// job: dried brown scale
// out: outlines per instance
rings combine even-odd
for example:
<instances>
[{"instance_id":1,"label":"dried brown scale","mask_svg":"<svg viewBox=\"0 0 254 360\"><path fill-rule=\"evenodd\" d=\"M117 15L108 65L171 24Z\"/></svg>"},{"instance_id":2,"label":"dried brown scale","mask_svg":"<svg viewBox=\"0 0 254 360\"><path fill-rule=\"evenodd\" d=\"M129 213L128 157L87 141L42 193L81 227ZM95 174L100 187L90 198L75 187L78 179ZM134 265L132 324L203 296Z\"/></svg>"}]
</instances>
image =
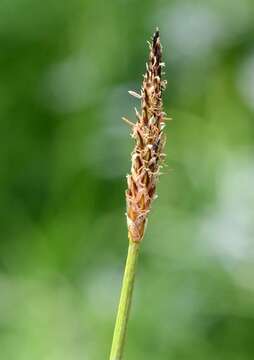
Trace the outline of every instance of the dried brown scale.
<instances>
[{"instance_id":1,"label":"dried brown scale","mask_svg":"<svg viewBox=\"0 0 254 360\"><path fill-rule=\"evenodd\" d=\"M135 109L137 120L136 124L131 123L128 119L123 118L128 124L132 126L132 137L137 141L132 156L131 174L127 175L127 179L128 189L126 190L127 212L127 222L130 241L138 242L142 240L144 233L148 215L152 202L155 198L156 186L160 172L161 164L165 156L162 152L165 142L165 137L163 133L165 114L162 108L162 100L161 95L167 83L161 79L161 71L163 64L161 63L162 49L160 42L159 31L157 30L154 35L152 40L152 44L149 43L150 52L148 64L147 64L140 95L130 90L130 94L141 99L141 114Z\"/></svg>"}]
</instances>

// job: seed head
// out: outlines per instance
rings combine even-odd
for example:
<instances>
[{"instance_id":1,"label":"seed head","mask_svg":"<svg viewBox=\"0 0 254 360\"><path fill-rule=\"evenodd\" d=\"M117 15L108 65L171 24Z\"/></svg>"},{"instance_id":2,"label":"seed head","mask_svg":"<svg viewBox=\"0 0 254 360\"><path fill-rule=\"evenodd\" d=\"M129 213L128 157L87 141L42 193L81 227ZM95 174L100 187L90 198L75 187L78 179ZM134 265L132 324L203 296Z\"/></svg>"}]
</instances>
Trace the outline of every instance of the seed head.
<instances>
[{"instance_id":1,"label":"seed head","mask_svg":"<svg viewBox=\"0 0 254 360\"><path fill-rule=\"evenodd\" d=\"M137 242L141 241L144 235L145 228L152 201L156 198L156 186L160 172L160 170L164 156L163 149L165 142L165 136L163 132L165 116L166 115L163 111L162 100L162 92L166 86L166 81L161 79L163 63L162 62L162 47L160 41L159 29L157 29L152 39L152 43L148 43L150 51L148 63L146 65L146 69L140 94L130 90L129 93L135 97L141 99L141 109L139 113L135 108L137 120L135 124L124 118L123 119L131 126L132 130L131 136L135 139L136 143L131 160L132 164L130 173L127 177L127 181L128 187L126 191L127 214L127 222L129 237L131 241Z\"/></svg>"}]
</instances>

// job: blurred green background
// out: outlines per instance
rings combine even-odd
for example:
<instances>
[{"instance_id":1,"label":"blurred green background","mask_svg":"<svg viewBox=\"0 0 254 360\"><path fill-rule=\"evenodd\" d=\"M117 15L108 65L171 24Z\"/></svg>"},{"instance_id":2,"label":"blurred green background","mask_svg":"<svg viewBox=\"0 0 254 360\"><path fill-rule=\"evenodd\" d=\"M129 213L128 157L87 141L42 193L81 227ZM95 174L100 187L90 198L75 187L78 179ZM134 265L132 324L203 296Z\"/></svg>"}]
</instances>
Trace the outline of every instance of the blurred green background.
<instances>
[{"instance_id":1,"label":"blurred green background","mask_svg":"<svg viewBox=\"0 0 254 360\"><path fill-rule=\"evenodd\" d=\"M124 191L126 187L126 175L130 168L130 153L133 145L128 128L120 119L124 116L134 119L134 106L139 106L138 101L128 95L127 90L139 90L148 52L147 42L156 26L160 26L166 66L167 90L164 94L165 109L174 120L167 125L167 165L158 187L159 198L153 205L140 259L125 355L125 359L156 359L245 360L254 358L254 248L253 244L254 230L254 122L254 4L252 0L164 1L119 1L1 0L0 5L0 212L0 360L96 360L108 358L127 246Z\"/></svg>"}]
</instances>

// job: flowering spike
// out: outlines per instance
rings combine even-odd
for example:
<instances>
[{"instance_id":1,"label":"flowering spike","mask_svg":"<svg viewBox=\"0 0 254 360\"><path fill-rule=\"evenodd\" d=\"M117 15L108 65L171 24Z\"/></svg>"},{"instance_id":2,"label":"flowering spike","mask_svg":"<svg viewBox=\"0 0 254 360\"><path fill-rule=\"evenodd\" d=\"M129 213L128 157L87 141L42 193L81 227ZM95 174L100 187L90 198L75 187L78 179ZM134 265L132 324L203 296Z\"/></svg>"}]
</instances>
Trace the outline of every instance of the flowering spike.
<instances>
[{"instance_id":1,"label":"flowering spike","mask_svg":"<svg viewBox=\"0 0 254 360\"><path fill-rule=\"evenodd\" d=\"M141 90L141 95L129 90L129 94L141 99L141 110L140 114L136 109L137 122L132 126L132 137L137 141L132 156L132 160L131 173L128 177L128 187L126 191L127 213L127 223L129 235L129 239L134 242L140 242L144 235L148 214L150 210L152 201L157 197L156 193L156 186L160 172L161 164L165 156L163 152L165 141L165 136L163 132L165 125L165 112L163 112L162 97L162 91L165 89L166 81L161 79L162 72L161 70L165 65L162 61L162 50L159 31L157 27L151 43L148 43L150 51L148 63L146 65L146 71L143 78L143 82Z\"/></svg>"}]
</instances>

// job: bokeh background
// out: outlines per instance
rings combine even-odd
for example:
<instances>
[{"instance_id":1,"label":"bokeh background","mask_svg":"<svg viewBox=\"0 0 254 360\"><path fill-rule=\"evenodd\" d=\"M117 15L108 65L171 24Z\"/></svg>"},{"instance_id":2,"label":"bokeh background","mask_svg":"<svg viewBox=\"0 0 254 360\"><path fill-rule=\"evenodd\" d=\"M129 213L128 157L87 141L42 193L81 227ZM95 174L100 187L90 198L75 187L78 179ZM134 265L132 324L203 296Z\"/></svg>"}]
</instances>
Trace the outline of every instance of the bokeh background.
<instances>
[{"instance_id":1,"label":"bokeh background","mask_svg":"<svg viewBox=\"0 0 254 360\"><path fill-rule=\"evenodd\" d=\"M126 186L125 176L130 167L130 153L133 145L128 128L121 120L121 115L134 119L134 106L139 106L138 101L127 94L128 90L139 90L148 50L146 42L158 25L161 30L168 84L164 97L165 109L173 119L167 126L167 165L158 187L159 198L154 204L141 254L125 354L126 359L159 359L246 360L254 358L254 248L253 244L254 230L254 122L254 4L252 0L162 1L120 1L0 0L0 318L0 356L2 360L99 360L108 358L127 246L124 190Z\"/></svg>"}]
</instances>

